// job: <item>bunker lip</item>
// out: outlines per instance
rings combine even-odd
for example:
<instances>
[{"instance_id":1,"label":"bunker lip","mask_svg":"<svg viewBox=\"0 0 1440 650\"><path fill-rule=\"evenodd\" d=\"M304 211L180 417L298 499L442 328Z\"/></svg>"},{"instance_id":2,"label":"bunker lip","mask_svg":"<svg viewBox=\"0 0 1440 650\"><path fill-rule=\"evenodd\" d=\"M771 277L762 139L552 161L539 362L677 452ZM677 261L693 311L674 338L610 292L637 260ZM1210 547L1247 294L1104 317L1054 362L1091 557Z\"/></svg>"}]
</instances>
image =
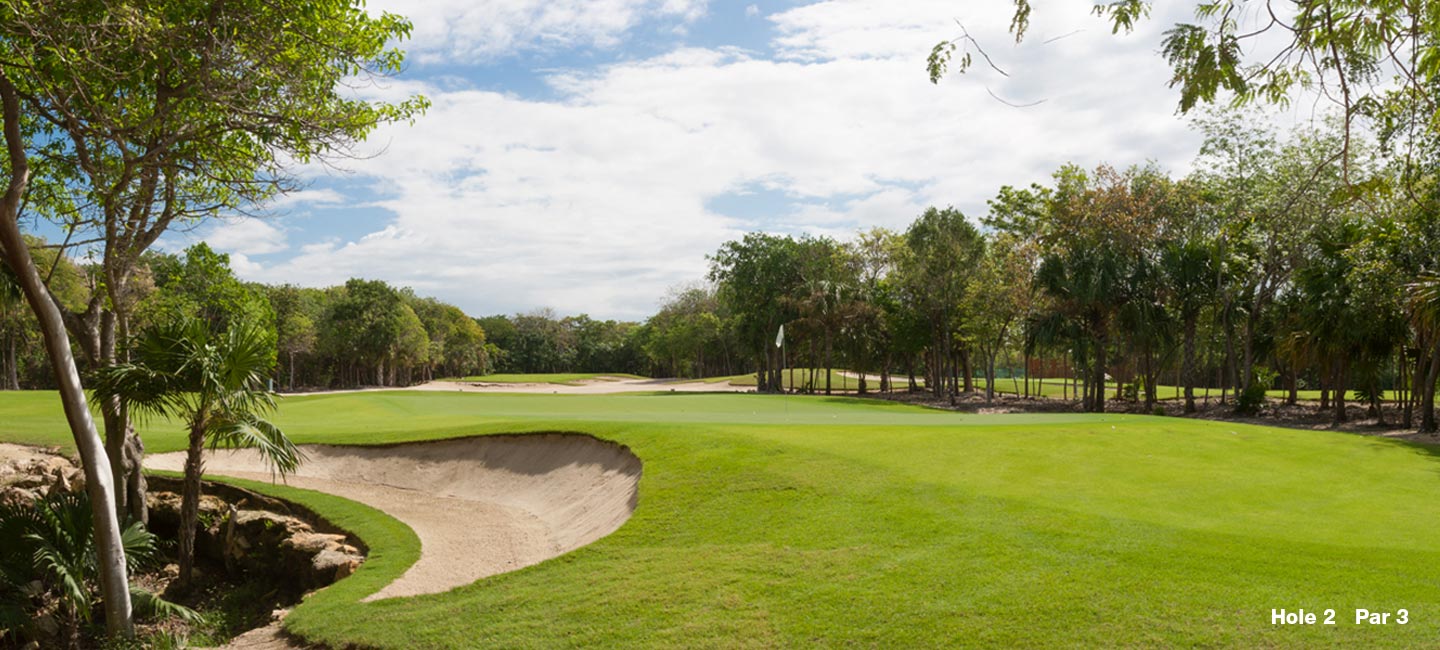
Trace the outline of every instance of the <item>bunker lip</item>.
<instances>
[{"instance_id":1,"label":"bunker lip","mask_svg":"<svg viewBox=\"0 0 1440 650\"><path fill-rule=\"evenodd\" d=\"M333 494L375 507L410 526L421 540L421 557L404 575L364 600L437 593L466 585L485 577L522 568L565 553L607 536L628 520L637 504L641 462L627 447L579 433L509 434L376 446L301 445L308 459L283 483ZM252 450L220 450L206 455L206 474L267 481L273 478L267 464ZM183 451L147 456L146 468L179 471L183 468Z\"/></svg>"}]
</instances>

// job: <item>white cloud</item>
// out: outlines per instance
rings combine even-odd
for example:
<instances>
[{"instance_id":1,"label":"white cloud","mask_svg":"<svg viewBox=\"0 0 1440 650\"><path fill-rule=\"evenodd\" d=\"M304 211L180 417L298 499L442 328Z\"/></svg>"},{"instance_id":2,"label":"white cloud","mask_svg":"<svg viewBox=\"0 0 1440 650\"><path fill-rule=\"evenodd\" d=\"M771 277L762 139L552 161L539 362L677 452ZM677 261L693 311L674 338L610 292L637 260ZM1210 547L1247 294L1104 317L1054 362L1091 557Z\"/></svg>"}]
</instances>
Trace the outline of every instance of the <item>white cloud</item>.
<instances>
[{"instance_id":1,"label":"white cloud","mask_svg":"<svg viewBox=\"0 0 1440 650\"><path fill-rule=\"evenodd\" d=\"M305 207L332 207L347 203L346 198L334 189L309 189L292 192L282 195L271 201L263 207L269 211L280 213Z\"/></svg>"},{"instance_id":2,"label":"white cloud","mask_svg":"<svg viewBox=\"0 0 1440 650\"><path fill-rule=\"evenodd\" d=\"M745 7L744 13L747 18L752 18L757 16L760 14L760 10L758 6L754 4L751 4Z\"/></svg>"},{"instance_id":3,"label":"white cloud","mask_svg":"<svg viewBox=\"0 0 1440 650\"><path fill-rule=\"evenodd\" d=\"M1183 174L1199 141L1173 113L1177 98L1166 86L1169 71L1154 51L1169 17L1160 16L1131 36L1111 36L1109 27L1074 2L1038 6L1029 41L1013 46L1005 3L983 15L953 0L898 3L829 0L769 16L779 30L776 61L735 49L687 48L599 69L558 72L547 80L563 97L545 102L471 89L428 88L433 108L415 124L387 126L372 139L386 146L384 155L350 165L388 196L377 204L395 213L393 223L362 238L305 245L293 259L246 274L257 279L327 285L355 276L380 278L455 302L475 314L545 306L604 317L644 318L667 287L703 276L708 252L751 228L839 235L876 224L903 229L926 205L955 205L978 217L999 186L1044 181L1060 164L1140 163L1150 159ZM568 2L465 4L425 5L415 20L421 34L435 31L426 21L460 12L430 51L463 58L488 51L467 24L510 11L537 17L537 25L521 27L511 15L498 42L618 39L632 18L603 22ZM954 36L956 11L974 14L960 17L1010 76L979 67L933 86L926 77L923 58L937 39ZM743 222L706 209L711 198L757 186L792 197L800 203L755 222ZM704 3L612 1L621 13L643 7L676 14ZM545 36L561 18L548 12L569 12L570 26ZM991 94L1013 102L1045 102L1025 109L1006 106Z\"/></svg>"},{"instance_id":4,"label":"white cloud","mask_svg":"<svg viewBox=\"0 0 1440 650\"><path fill-rule=\"evenodd\" d=\"M702 17L708 0L491 0L483 2L472 0L373 0L367 5L372 14L387 12L407 16L413 23L412 38L401 45L421 61L482 61L527 50L541 50L580 46L613 47L619 44L624 34L647 18L655 17L688 23Z\"/></svg>"},{"instance_id":5,"label":"white cloud","mask_svg":"<svg viewBox=\"0 0 1440 650\"><path fill-rule=\"evenodd\" d=\"M202 238L218 251L234 253L243 256L260 255L285 251L288 247L284 232L268 221L247 217L217 219L212 229ZM236 268L237 272L242 271L237 263ZM253 268L248 270L254 272Z\"/></svg>"}]
</instances>

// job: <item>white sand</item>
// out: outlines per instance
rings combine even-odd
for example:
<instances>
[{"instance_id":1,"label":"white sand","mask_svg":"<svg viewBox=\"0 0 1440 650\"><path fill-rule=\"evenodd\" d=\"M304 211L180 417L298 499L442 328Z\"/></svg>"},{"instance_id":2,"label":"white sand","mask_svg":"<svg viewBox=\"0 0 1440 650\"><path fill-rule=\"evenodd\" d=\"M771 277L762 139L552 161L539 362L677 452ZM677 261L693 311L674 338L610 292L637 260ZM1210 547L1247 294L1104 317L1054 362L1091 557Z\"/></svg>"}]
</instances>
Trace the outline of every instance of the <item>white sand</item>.
<instances>
[{"instance_id":1,"label":"white sand","mask_svg":"<svg viewBox=\"0 0 1440 650\"><path fill-rule=\"evenodd\" d=\"M389 388L363 388L297 393L287 393L287 395L333 395L337 393L380 391L424 391L553 393L557 395L610 395L608 393L665 391L676 392L755 392L755 386L733 386L728 382L691 382L687 380L665 379L608 378L585 380L568 385L559 383L441 382L427 382L412 386L393 386Z\"/></svg>"},{"instance_id":2,"label":"white sand","mask_svg":"<svg viewBox=\"0 0 1440 650\"><path fill-rule=\"evenodd\" d=\"M473 582L484 577L529 566L592 542L618 529L635 510L641 463L626 447L582 435L540 434L491 436L377 447L303 445L308 460L285 483L334 494L376 507L413 528L422 543L421 558L405 574L365 600L441 592ZM206 474L270 481L270 471L255 452L244 450L207 454ZM146 467L179 471L183 465L183 452L146 456Z\"/></svg>"}]
</instances>

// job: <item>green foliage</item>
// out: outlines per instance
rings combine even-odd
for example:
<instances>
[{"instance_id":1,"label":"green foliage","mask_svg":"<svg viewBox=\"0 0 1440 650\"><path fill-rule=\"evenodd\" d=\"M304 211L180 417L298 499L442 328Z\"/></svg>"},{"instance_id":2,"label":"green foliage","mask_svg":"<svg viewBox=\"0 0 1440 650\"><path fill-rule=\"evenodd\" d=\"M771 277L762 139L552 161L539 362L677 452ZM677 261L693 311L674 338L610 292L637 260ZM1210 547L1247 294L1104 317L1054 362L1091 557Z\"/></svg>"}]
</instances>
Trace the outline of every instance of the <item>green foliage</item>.
<instances>
[{"instance_id":1,"label":"green foliage","mask_svg":"<svg viewBox=\"0 0 1440 650\"><path fill-rule=\"evenodd\" d=\"M1235 411L1239 414L1252 415L1258 413L1266 401L1267 393L1273 386L1278 373L1268 368L1257 365L1254 369L1254 375L1249 385L1242 390L1237 397Z\"/></svg>"},{"instance_id":2,"label":"green foliage","mask_svg":"<svg viewBox=\"0 0 1440 650\"><path fill-rule=\"evenodd\" d=\"M98 398L119 397L137 416L180 420L190 432L200 432L212 447L255 448L281 474L293 472L303 455L278 427L265 418L277 408L273 395L264 388L275 361L271 343L262 329L249 322L235 322L221 334L213 333L206 322L192 318L182 318L150 329L135 346L136 361L99 370L91 385Z\"/></svg>"},{"instance_id":3,"label":"green foliage","mask_svg":"<svg viewBox=\"0 0 1440 650\"><path fill-rule=\"evenodd\" d=\"M68 638L76 638L84 624L88 624L97 598L99 563L93 537L92 511L86 495L56 492L38 500L32 505L0 504L0 579L0 630L15 631L24 637L37 634L29 625L49 597L60 603L59 615ZM153 565L159 558L158 539L138 522L133 522L122 531L121 540L129 571L133 572ZM147 619L178 618L189 621L199 620L195 612L132 586L136 614ZM39 591L31 590L30 585L39 582ZM6 632L0 632L0 641L6 640Z\"/></svg>"},{"instance_id":4,"label":"green foliage","mask_svg":"<svg viewBox=\"0 0 1440 650\"><path fill-rule=\"evenodd\" d=\"M152 255L148 266L155 285L155 293L142 304L137 315L139 323L164 323L181 316L193 316L206 323L213 333L224 332L237 322L249 323L260 329L274 346L276 315L274 309L261 290L243 283L236 278L230 266L229 255L217 253L202 241L185 250L183 258L162 254Z\"/></svg>"}]
</instances>

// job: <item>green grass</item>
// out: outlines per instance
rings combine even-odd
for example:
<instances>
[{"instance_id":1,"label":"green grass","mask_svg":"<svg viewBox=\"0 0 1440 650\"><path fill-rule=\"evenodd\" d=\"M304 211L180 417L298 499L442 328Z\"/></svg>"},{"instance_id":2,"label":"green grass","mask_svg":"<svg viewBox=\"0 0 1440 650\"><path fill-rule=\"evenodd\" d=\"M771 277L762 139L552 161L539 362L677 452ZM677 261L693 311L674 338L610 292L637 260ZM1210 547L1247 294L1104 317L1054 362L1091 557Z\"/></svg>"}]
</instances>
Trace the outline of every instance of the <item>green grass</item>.
<instances>
[{"instance_id":1,"label":"green grass","mask_svg":"<svg viewBox=\"0 0 1440 650\"><path fill-rule=\"evenodd\" d=\"M494 374L464 377L457 381L499 383L540 383L570 385L575 385L581 382L600 379L627 378L634 379L646 379L637 375L622 373L536 373L534 374Z\"/></svg>"},{"instance_id":2,"label":"green grass","mask_svg":"<svg viewBox=\"0 0 1440 650\"><path fill-rule=\"evenodd\" d=\"M628 445L644 462L638 511L617 533L560 558L441 594L358 604L388 574L384 565L357 587L348 579L306 601L289 619L290 629L334 647L358 643L387 647L784 647L801 646L1168 647L1396 647L1432 645L1440 628L1440 552L1432 549L1440 533L1440 457L1434 447L1330 432L1290 430L1174 418L1073 414L970 415L844 398L723 394L542 395L375 392L285 398L280 422L298 441L364 444L515 431L580 431ZM0 438L33 442L65 440L53 393L0 394ZM1270 609L1337 610L1337 626L1271 626ZM1355 626L1353 608L1410 611L1410 625ZM179 429L154 423L144 428L149 450L180 449ZM352 528L373 547L393 538L406 547L405 531ZM349 505L306 502L327 515Z\"/></svg>"}]
</instances>

